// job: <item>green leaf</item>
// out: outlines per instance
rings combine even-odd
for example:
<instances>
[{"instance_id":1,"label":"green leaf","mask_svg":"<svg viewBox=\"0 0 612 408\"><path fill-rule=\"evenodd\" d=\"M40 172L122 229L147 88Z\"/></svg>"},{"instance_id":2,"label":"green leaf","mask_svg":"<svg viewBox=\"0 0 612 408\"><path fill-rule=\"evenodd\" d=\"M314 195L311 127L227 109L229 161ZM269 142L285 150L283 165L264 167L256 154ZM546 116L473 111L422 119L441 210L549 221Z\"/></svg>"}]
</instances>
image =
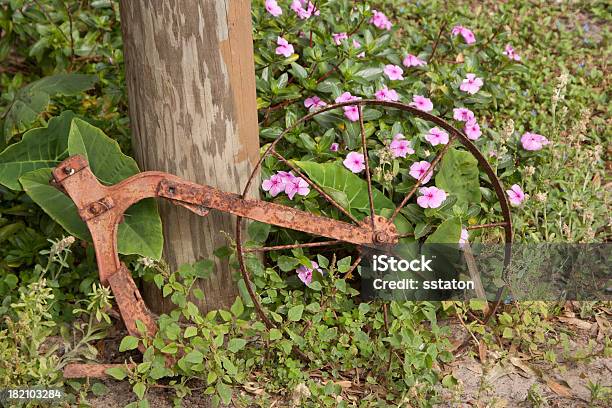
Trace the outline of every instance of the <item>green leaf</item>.
<instances>
[{"instance_id":1,"label":"green leaf","mask_svg":"<svg viewBox=\"0 0 612 408\"><path fill-rule=\"evenodd\" d=\"M203 362L203 359L204 355L200 351L194 350L189 353L184 357L186 361L187 361L194 364L199 364Z\"/></svg>"},{"instance_id":2,"label":"green leaf","mask_svg":"<svg viewBox=\"0 0 612 408\"><path fill-rule=\"evenodd\" d=\"M207 376L207 384L209 384L209 385L213 383L217 380L218 376L214 371L210 371Z\"/></svg>"},{"instance_id":3,"label":"green leaf","mask_svg":"<svg viewBox=\"0 0 612 408\"><path fill-rule=\"evenodd\" d=\"M228 385L222 382L223 381L218 381L216 385L216 390L223 403L227 405L230 404L232 395L232 388Z\"/></svg>"},{"instance_id":4,"label":"green leaf","mask_svg":"<svg viewBox=\"0 0 612 408\"><path fill-rule=\"evenodd\" d=\"M0 183L13 190L22 190L18 179L28 172L43 168L53 168L68 156L68 135L71 122L74 117L74 113L70 111L65 111L60 116L54 117L49 121L48 126L29 130L23 136L21 141L6 148L0 155Z\"/></svg>"},{"instance_id":5,"label":"green leaf","mask_svg":"<svg viewBox=\"0 0 612 408\"><path fill-rule=\"evenodd\" d=\"M457 379L451 374L447 374L447 375L443 377L442 381L442 385L446 388L451 389L455 387L458 383Z\"/></svg>"},{"instance_id":6,"label":"green leaf","mask_svg":"<svg viewBox=\"0 0 612 408\"><path fill-rule=\"evenodd\" d=\"M107 136L99 129L82 120L75 118L72 123L69 134L68 143L68 151L71 156L79 154L88 159L91 170L103 184L115 184L139 172L135 161L122 153L117 142ZM125 221L119 225L118 240L118 251L123 254L136 254L160 260L163 244L163 240L161 220L157 211L157 207L153 199L146 199L132 206L125 214Z\"/></svg>"},{"instance_id":7,"label":"green leaf","mask_svg":"<svg viewBox=\"0 0 612 408\"><path fill-rule=\"evenodd\" d=\"M15 131L19 132L25 130L38 116L42 112L47 108L51 96L58 94L68 95L72 95L80 93L92 87L97 80L97 76L80 74L71 74L65 73L45 77L29 84L17 92L15 97L6 113L3 130L4 141L7 142L11 139Z\"/></svg>"},{"instance_id":8,"label":"green leaf","mask_svg":"<svg viewBox=\"0 0 612 408\"><path fill-rule=\"evenodd\" d=\"M91 391L97 396L102 396L108 393L108 389L109 390L107 386L100 382L94 382L91 387Z\"/></svg>"},{"instance_id":9,"label":"green leaf","mask_svg":"<svg viewBox=\"0 0 612 408\"><path fill-rule=\"evenodd\" d=\"M458 243L460 238L461 232L461 224L459 218L455 217L447 220L441 223L436 230L426 239L426 243L445 244Z\"/></svg>"},{"instance_id":10,"label":"green leaf","mask_svg":"<svg viewBox=\"0 0 612 408\"><path fill-rule=\"evenodd\" d=\"M372 81L378 77L382 74L383 70L382 68L366 68L355 73L354 76L366 79L368 81Z\"/></svg>"},{"instance_id":11,"label":"green leaf","mask_svg":"<svg viewBox=\"0 0 612 408\"><path fill-rule=\"evenodd\" d=\"M110 368L105 371L106 373L107 374L120 381L126 378L127 374L124 368L120 367L114 367Z\"/></svg>"},{"instance_id":12,"label":"green leaf","mask_svg":"<svg viewBox=\"0 0 612 408\"><path fill-rule=\"evenodd\" d=\"M139 172L138 166L132 158L123 154L117 142L107 136L98 128L76 117L72 122L70 129L68 141L68 149L70 155L82 155L88 160L91 170L102 183L107 184L115 184Z\"/></svg>"},{"instance_id":13,"label":"green leaf","mask_svg":"<svg viewBox=\"0 0 612 408\"><path fill-rule=\"evenodd\" d=\"M254 221L249 223L248 228L248 232L249 238L253 241L260 243L265 242L268 237L271 228L270 224Z\"/></svg>"},{"instance_id":14,"label":"green leaf","mask_svg":"<svg viewBox=\"0 0 612 408\"><path fill-rule=\"evenodd\" d=\"M346 203L338 203L344 206L347 202L349 207L344 207L353 215L357 218L364 218L365 214L369 214L369 204L367 182L363 179L336 163L318 163L307 161L297 161L296 164L305 171L312 181L324 189L332 189L336 191L344 193L346 197ZM372 189L375 213L380 214L383 209L395 209L394 203L380 191L373 187Z\"/></svg>"},{"instance_id":15,"label":"green leaf","mask_svg":"<svg viewBox=\"0 0 612 408\"><path fill-rule=\"evenodd\" d=\"M235 301L230 310L235 317L239 317L244 311L244 306L240 296L238 296Z\"/></svg>"},{"instance_id":16,"label":"green leaf","mask_svg":"<svg viewBox=\"0 0 612 408\"><path fill-rule=\"evenodd\" d=\"M278 258L277 263L279 267L283 272L287 272L296 268L299 264L299 260L295 258L283 255Z\"/></svg>"},{"instance_id":17,"label":"green leaf","mask_svg":"<svg viewBox=\"0 0 612 408\"><path fill-rule=\"evenodd\" d=\"M129 336L124 337L121 342L119 347L119 351L122 352L135 349L138 347L139 340L135 337L131 336L127 335Z\"/></svg>"},{"instance_id":18,"label":"green leaf","mask_svg":"<svg viewBox=\"0 0 612 408\"><path fill-rule=\"evenodd\" d=\"M300 65L294 62L295 63L291 63L292 71L293 75L298 78L302 79L307 78L308 74L305 68L304 68Z\"/></svg>"},{"instance_id":19,"label":"green leaf","mask_svg":"<svg viewBox=\"0 0 612 408\"><path fill-rule=\"evenodd\" d=\"M246 340L238 338L233 338L235 339L231 339L228 343L228 348L231 352L235 353L239 351L244 348L247 342Z\"/></svg>"},{"instance_id":20,"label":"green leaf","mask_svg":"<svg viewBox=\"0 0 612 408\"><path fill-rule=\"evenodd\" d=\"M169 354L176 354L178 350L178 345L177 347L176 343L171 343L167 345L160 350L162 353Z\"/></svg>"},{"instance_id":21,"label":"green leaf","mask_svg":"<svg viewBox=\"0 0 612 408\"><path fill-rule=\"evenodd\" d=\"M193 273L195 277L204 279L208 278L212 274L214 266L214 262L210 260L206 259L201 259L203 260L198 261L193 264Z\"/></svg>"},{"instance_id":22,"label":"green leaf","mask_svg":"<svg viewBox=\"0 0 612 408\"><path fill-rule=\"evenodd\" d=\"M436 185L448 193L454 194L457 198L457 205L479 203L481 199L478 164L477 159L468 152L454 149L449 149L442 159L440 168L435 178Z\"/></svg>"},{"instance_id":23,"label":"green leaf","mask_svg":"<svg viewBox=\"0 0 612 408\"><path fill-rule=\"evenodd\" d=\"M288 320L293 321L299 321L301 318L303 313L304 307L303 305L297 305L295 306L290 308L288 312Z\"/></svg>"},{"instance_id":24,"label":"green leaf","mask_svg":"<svg viewBox=\"0 0 612 408\"><path fill-rule=\"evenodd\" d=\"M52 170L48 168L31 171L18 179L24 190L32 200L44 210L51 218L57 222L70 234L82 240L86 240L91 242L91 237L88 229L86 225L80 218L74 202L66 195L48 183L52 176Z\"/></svg>"},{"instance_id":25,"label":"green leaf","mask_svg":"<svg viewBox=\"0 0 612 408\"><path fill-rule=\"evenodd\" d=\"M271 341L280 339L283 337L281 332L279 329L273 328L274 329L270 329L269 336L269 338Z\"/></svg>"},{"instance_id":26,"label":"green leaf","mask_svg":"<svg viewBox=\"0 0 612 408\"><path fill-rule=\"evenodd\" d=\"M133 391L137 396L139 400L142 400L146 391L146 387L144 383L140 382L137 382L133 387Z\"/></svg>"},{"instance_id":27,"label":"green leaf","mask_svg":"<svg viewBox=\"0 0 612 408\"><path fill-rule=\"evenodd\" d=\"M184 338L189 338L194 336L197 335L197 328L194 326L189 326L185 329L184 334Z\"/></svg>"},{"instance_id":28,"label":"green leaf","mask_svg":"<svg viewBox=\"0 0 612 408\"><path fill-rule=\"evenodd\" d=\"M514 333L512 328L508 327L506 327L503 331L502 337L507 339L511 339L514 337Z\"/></svg>"},{"instance_id":29,"label":"green leaf","mask_svg":"<svg viewBox=\"0 0 612 408\"><path fill-rule=\"evenodd\" d=\"M484 299L482 299L473 298L469 300L469 306L471 310L476 311L484 311L487 305L487 301Z\"/></svg>"},{"instance_id":30,"label":"green leaf","mask_svg":"<svg viewBox=\"0 0 612 408\"><path fill-rule=\"evenodd\" d=\"M228 358L222 355L221 359L223 366L226 371L230 376L234 376L237 374L238 370L235 364Z\"/></svg>"}]
</instances>

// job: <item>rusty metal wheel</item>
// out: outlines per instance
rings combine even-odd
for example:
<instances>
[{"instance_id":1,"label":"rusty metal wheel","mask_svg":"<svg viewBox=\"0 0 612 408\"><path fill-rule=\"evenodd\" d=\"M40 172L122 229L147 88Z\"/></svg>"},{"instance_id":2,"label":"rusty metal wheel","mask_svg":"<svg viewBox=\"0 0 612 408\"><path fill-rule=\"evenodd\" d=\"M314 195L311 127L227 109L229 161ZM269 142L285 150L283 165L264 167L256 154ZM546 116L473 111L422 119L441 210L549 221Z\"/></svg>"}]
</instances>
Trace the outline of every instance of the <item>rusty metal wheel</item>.
<instances>
[{"instance_id":1,"label":"rusty metal wheel","mask_svg":"<svg viewBox=\"0 0 612 408\"><path fill-rule=\"evenodd\" d=\"M275 160L284 171L289 171L305 180L309 188L317 192L321 200L329 203L330 209L320 215L345 222L347 232L345 240L331 239L325 237L326 226L324 219L318 229L322 232L320 236L303 233L301 225L295 225L295 231L288 235L296 242L292 244L252 246L246 245L245 234L245 219L238 217L235 234L238 260L246 288L255 306L259 316L269 329L275 326L265 310L253 283L247 260L248 254L300 249L308 251L322 251L341 248L343 252L354 256L348 275L352 273L361 261L360 250L364 246L363 240L357 245L350 237L350 228L356 227L368 233L373 245L384 243L394 243L411 235L411 233L403 234L395 229L398 215L414 196L422 182L433 172L451 146L461 146L475 157L479 167L486 175L485 183L495 192L499 205L499 211L490 215L497 220L483 224L468 226L468 229L502 228L504 230L500 237L506 244L512 243L512 227L508 202L500 181L486 159L465 134L441 118L416 109L404 103L373 100L357 100L327 106L306 115L294 123L271 142L262 155L242 192L243 199L251 189L264 160ZM359 144L365 160L364 178L367 184L367 213L376 217L365 216L360 220L347 209L322 186L314 181L292 161L279 152L285 138L310 121L338 109L349 106L357 107L359 118ZM374 191L366 131L364 110L371 107L388 110L390 115L406 120L415 117L434 124L449 133L449 140L447 144L437 146L437 152L430 161L431 166L409 189L400 200L401 195L395 194L395 211L376 215L374 201ZM503 265L509 265L511 253L507 244ZM501 288L497 295L497 299L487 318L495 311L501 299ZM306 230L312 231L312 227Z\"/></svg>"}]
</instances>

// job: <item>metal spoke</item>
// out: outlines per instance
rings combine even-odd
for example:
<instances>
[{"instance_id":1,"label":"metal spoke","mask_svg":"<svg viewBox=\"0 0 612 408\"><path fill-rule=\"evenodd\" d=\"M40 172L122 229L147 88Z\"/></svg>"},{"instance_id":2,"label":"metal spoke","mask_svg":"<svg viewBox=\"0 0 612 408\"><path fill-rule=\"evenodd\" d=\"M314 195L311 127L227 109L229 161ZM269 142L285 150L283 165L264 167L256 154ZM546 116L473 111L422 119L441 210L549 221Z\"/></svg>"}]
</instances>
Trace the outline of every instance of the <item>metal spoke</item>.
<instances>
[{"instance_id":1,"label":"metal spoke","mask_svg":"<svg viewBox=\"0 0 612 408\"><path fill-rule=\"evenodd\" d=\"M494 222L496 223L491 223L475 225L466 227L467 230L473 230L489 228L500 227L504 227L508 225L507 222ZM410 233L401 234L397 237L399 238L403 238L410 237L414 236L414 232Z\"/></svg>"},{"instance_id":2,"label":"metal spoke","mask_svg":"<svg viewBox=\"0 0 612 408\"><path fill-rule=\"evenodd\" d=\"M303 179L322 196L339 210L352 220L355 224L359 224L359 221L354 217L345 209L338 203L334 200L317 185L313 182L299 170L296 166L291 163L274 149L270 152L289 167L299 176Z\"/></svg>"},{"instance_id":3,"label":"metal spoke","mask_svg":"<svg viewBox=\"0 0 612 408\"><path fill-rule=\"evenodd\" d=\"M351 278L352 277L352 273L357 267L361 261L362 260L362 256L360 254L355 261L353 263L348 271L346 272L345 277L347 279Z\"/></svg>"},{"instance_id":4,"label":"metal spoke","mask_svg":"<svg viewBox=\"0 0 612 408\"><path fill-rule=\"evenodd\" d=\"M263 252L281 250L298 248L317 247L336 245L338 244L345 243L345 241L335 240L326 241L310 243L282 245L263 247L249 248L245 248L244 251L245 253L254 252Z\"/></svg>"},{"instance_id":5,"label":"metal spoke","mask_svg":"<svg viewBox=\"0 0 612 408\"><path fill-rule=\"evenodd\" d=\"M358 105L358 110L360 129L362 145L362 149L364 157L365 165L366 178L368 183L368 195L370 211L370 223L373 231L375 226L374 223L374 205L373 198L371 177L369 163L368 153L366 145L366 137L361 105Z\"/></svg>"},{"instance_id":6,"label":"metal spoke","mask_svg":"<svg viewBox=\"0 0 612 408\"><path fill-rule=\"evenodd\" d=\"M407 194L404 198L400 205L396 208L389 221L389 222L393 222L399 213L401 209L405 206L422 182L429 174L433 172L435 167L442 158L449 148L457 135L453 134L449 137L448 143L444 147L437 155L431 163L428 169L417 181L411 190Z\"/></svg>"},{"instance_id":7,"label":"metal spoke","mask_svg":"<svg viewBox=\"0 0 612 408\"><path fill-rule=\"evenodd\" d=\"M506 222L497 222L493 223L490 223L477 225L469 226L466 228L469 230L483 229L485 228L504 227L508 225L508 223Z\"/></svg>"}]
</instances>

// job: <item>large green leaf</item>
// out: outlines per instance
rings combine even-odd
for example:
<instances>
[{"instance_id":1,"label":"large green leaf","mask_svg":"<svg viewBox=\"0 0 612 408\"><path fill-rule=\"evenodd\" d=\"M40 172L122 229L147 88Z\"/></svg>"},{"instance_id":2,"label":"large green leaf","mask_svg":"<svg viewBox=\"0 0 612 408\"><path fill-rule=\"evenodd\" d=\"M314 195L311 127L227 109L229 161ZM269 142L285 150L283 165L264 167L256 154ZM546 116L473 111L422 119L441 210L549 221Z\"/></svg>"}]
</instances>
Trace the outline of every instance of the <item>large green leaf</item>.
<instances>
[{"instance_id":1,"label":"large green leaf","mask_svg":"<svg viewBox=\"0 0 612 408\"><path fill-rule=\"evenodd\" d=\"M16 131L18 132L23 130L33 122L48 106L51 96L59 94L68 95L73 95L84 91L92 87L97 80L97 76L80 74L65 73L45 77L26 86L18 91L7 112L5 118L3 130L4 138L0 138L0 140L8 142Z\"/></svg>"},{"instance_id":2,"label":"large green leaf","mask_svg":"<svg viewBox=\"0 0 612 408\"><path fill-rule=\"evenodd\" d=\"M451 244L458 243L460 238L461 232L461 224L459 218L453 217L441 223L436 230L426 239L426 243L431 244Z\"/></svg>"},{"instance_id":3,"label":"large green leaf","mask_svg":"<svg viewBox=\"0 0 612 408\"><path fill-rule=\"evenodd\" d=\"M295 161L296 165L303 169L311 180L325 190L329 192L332 197L340 199L337 201L354 216L359 219L364 217L370 213L369 204L367 182L363 179L336 163L318 163L306 161ZM373 187L372 189L375 213L380 214L383 209L395 209L394 203L379 190Z\"/></svg>"},{"instance_id":4,"label":"large green leaf","mask_svg":"<svg viewBox=\"0 0 612 408\"><path fill-rule=\"evenodd\" d=\"M24 134L21 141L6 148L0 155L0 183L13 190L22 190L18 180L22 175L37 169L54 167L68 156L68 134L74 113L70 111L65 111L61 115L50 120L47 127L31 129Z\"/></svg>"},{"instance_id":5,"label":"large green leaf","mask_svg":"<svg viewBox=\"0 0 612 408\"><path fill-rule=\"evenodd\" d=\"M52 174L52 168L42 168L30 172L20 177L19 180L24 190L49 216L63 227L68 232L72 235L81 239L91 241L91 237L86 225L80 218L76 207L73 201L65 194L58 189L49 184Z\"/></svg>"},{"instance_id":6,"label":"large green leaf","mask_svg":"<svg viewBox=\"0 0 612 408\"><path fill-rule=\"evenodd\" d=\"M138 167L134 159L122 153L118 143L114 140L108 137L98 128L76 117L72 122L70 129L68 141L68 149L70 156L75 155L82 155L88 160L91 170L102 183L109 184L115 184L139 172Z\"/></svg>"},{"instance_id":7,"label":"large green leaf","mask_svg":"<svg viewBox=\"0 0 612 408\"><path fill-rule=\"evenodd\" d=\"M68 141L68 150L70 155L82 155L88 159L91 170L102 183L109 184L115 184L139 172L136 162L130 157L123 154L117 142L104 134L101 130L82 120L75 118L71 126ZM161 257L163 242L162 227L156 204L152 198L140 202L131 207L125 214L124 221L119 227L118 249L122 254L138 254L157 259Z\"/></svg>"},{"instance_id":8,"label":"large green leaf","mask_svg":"<svg viewBox=\"0 0 612 408\"><path fill-rule=\"evenodd\" d=\"M478 162L469 152L453 149L449 149L441 161L440 169L435 178L436 186L444 190L448 193L454 194L457 198L457 203L460 205L479 203L481 199L480 185L479 180Z\"/></svg>"},{"instance_id":9,"label":"large green leaf","mask_svg":"<svg viewBox=\"0 0 612 408\"><path fill-rule=\"evenodd\" d=\"M78 118L74 118L69 126L60 129L68 135L63 143L64 152L58 157L80 154L88 158L92 171L101 182L108 184L115 184L139 172L135 161L121 152L118 144L104 134L101 130ZM118 227L118 251L123 254L137 254L157 259L161 257L163 242L162 227L156 204L151 198L133 205L125 214L124 221ZM80 218L74 204L70 198L49 184L52 168L40 168L22 175L19 180L26 193L51 217L71 234L85 240L91 240L86 224ZM49 137L49 133L40 133L41 138ZM52 159L46 166L52 166L56 164ZM48 158L54 158L54 154L48 154Z\"/></svg>"}]
</instances>

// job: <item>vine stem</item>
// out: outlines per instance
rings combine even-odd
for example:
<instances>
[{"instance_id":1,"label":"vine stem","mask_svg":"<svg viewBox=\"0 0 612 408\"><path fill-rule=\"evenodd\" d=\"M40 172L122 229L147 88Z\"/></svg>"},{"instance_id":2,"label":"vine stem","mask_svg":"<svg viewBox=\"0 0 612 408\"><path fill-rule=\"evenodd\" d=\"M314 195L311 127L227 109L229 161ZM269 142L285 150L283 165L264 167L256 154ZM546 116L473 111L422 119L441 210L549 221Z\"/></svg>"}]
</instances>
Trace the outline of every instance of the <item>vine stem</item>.
<instances>
[{"instance_id":1,"label":"vine stem","mask_svg":"<svg viewBox=\"0 0 612 408\"><path fill-rule=\"evenodd\" d=\"M432 48L432 52L428 60L428 65L432 61L437 49L443 33L446 28L448 21L444 21L440 29L437 37Z\"/></svg>"}]
</instances>

